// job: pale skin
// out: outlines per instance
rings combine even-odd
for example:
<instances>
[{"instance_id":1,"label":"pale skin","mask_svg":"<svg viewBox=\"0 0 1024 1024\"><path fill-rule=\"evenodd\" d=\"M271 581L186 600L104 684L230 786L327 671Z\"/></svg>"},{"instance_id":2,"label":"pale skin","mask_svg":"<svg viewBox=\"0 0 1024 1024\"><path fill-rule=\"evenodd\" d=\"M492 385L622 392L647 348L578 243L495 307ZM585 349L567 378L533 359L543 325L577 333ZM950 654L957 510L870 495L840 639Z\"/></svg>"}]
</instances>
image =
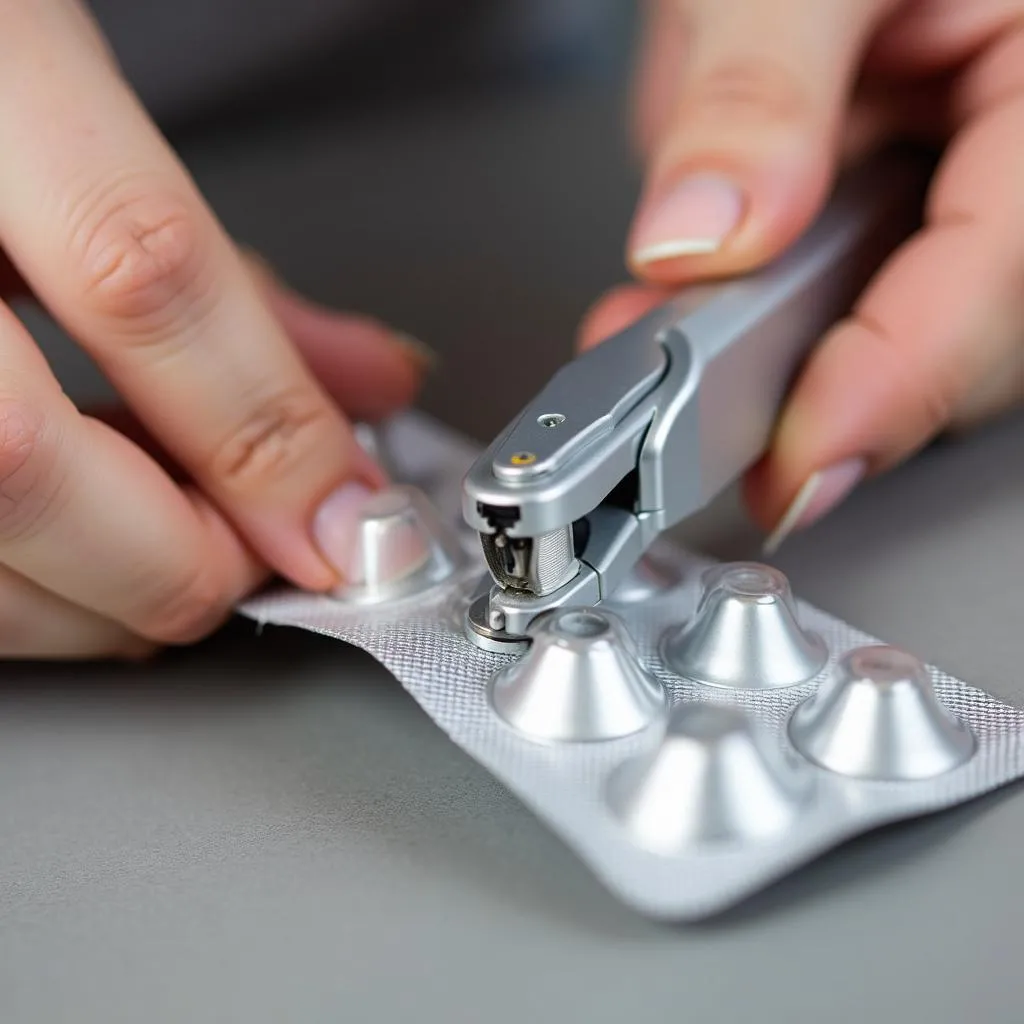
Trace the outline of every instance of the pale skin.
<instances>
[{"instance_id":1,"label":"pale skin","mask_svg":"<svg viewBox=\"0 0 1024 1024\"><path fill-rule=\"evenodd\" d=\"M192 642L216 627L235 603L274 572L310 590L328 590L346 577L346 524L384 478L352 438L350 420L380 417L410 402L430 361L422 349L375 320L312 308L232 243L126 85L89 17L73 0L0 1L0 298L31 293L105 369L132 415L91 415L70 404L20 321L0 303L0 657L138 657L162 644ZM603 299L583 325L582 344L594 344L682 284L751 268L771 258L802 231L825 199L837 165L893 132L924 132L947 145L922 232L891 259L848 319L824 339L787 403L772 450L746 481L750 509L764 527L804 525L833 505L864 475L892 468L940 431L984 420L1024 398L1024 0L655 0L639 65L636 133L648 177L629 242L630 266L640 281Z\"/></svg>"}]
</instances>

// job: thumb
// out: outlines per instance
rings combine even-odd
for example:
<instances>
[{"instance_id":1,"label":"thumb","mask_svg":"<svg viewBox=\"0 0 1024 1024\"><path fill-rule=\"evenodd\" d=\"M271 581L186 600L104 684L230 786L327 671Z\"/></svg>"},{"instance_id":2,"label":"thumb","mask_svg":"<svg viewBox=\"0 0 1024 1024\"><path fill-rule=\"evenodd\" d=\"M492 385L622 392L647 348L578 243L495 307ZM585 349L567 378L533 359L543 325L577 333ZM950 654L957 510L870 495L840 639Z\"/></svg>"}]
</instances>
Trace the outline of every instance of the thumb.
<instances>
[{"instance_id":1,"label":"thumb","mask_svg":"<svg viewBox=\"0 0 1024 1024\"><path fill-rule=\"evenodd\" d=\"M744 0L719 0L666 0L684 21L682 67L671 116L665 121L648 167L647 181L629 239L629 262L635 274L654 282L671 283L744 270L766 261L798 237L812 220L830 189L845 109L860 56L875 24L891 5L890 0Z\"/></svg>"}]
</instances>

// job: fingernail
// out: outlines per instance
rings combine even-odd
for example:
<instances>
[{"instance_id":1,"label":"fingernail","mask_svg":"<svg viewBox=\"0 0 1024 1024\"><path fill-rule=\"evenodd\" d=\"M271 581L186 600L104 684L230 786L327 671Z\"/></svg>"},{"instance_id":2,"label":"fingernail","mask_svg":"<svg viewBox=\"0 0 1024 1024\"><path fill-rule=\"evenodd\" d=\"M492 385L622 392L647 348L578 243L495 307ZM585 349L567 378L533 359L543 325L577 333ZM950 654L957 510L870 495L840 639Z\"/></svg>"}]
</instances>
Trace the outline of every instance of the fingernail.
<instances>
[{"instance_id":1,"label":"fingernail","mask_svg":"<svg viewBox=\"0 0 1024 1024\"><path fill-rule=\"evenodd\" d=\"M429 346L417 338L404 332L396 332L393 336L393 340L403 351L409 359L424 374L431 372L436 366L439 360L438 354Z\"/></svg>"},{"instance_id":2,"label":"fingernail","mask_svg":"<svg viewBox=\"0 0 1024 1024\"><path fill-rule=\"evenodd\" d=\"M360 558L358 550L358 528L363 510L373 496L373 492L363 484L355 481L344 484L326 498L315 514L313 524L313 537L322 555L343 579L350 580L360 572Z\"/></svg>"},{"instance_id":3,"label":"fingernail","mask_svg":"<svg viewBox=\"0 0 1024 1024\"><path fill-rule=\"evenodd\" d=\"M640 266L679 257L712 253L719 249L727 237L738 226L744 211L744 195L731 180L718 174L704 173L685 178L652 205L644 205L634 232L631 248L631 261Z\"/></svg>"},{"instance_id":4,"label":"fingernail","mask_svg":"<svg viewBox=\"0 0 1024 1024\"><path fill-rule=\"evenodd\" d=\"M767 555L774 554L791 533L809 526L825 516L841 503L863 478L867 469L867 461L861 457L854 457L812 474L805 482L763 545L763 552Z\"/></svg>"}]
</instances>

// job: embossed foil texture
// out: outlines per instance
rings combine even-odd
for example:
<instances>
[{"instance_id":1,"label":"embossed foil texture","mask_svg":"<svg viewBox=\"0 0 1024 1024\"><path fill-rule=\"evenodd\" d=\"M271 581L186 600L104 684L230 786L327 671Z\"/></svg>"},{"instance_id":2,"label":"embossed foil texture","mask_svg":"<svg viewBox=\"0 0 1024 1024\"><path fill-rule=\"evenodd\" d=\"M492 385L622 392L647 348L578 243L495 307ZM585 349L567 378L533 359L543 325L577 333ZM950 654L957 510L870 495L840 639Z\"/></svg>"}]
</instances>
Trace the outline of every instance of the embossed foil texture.
<instances>
[{"instance_id":1,"label":"embossed foil texture","mask_svg":"<svg viewBox=\"0 0 1024 1024\"><path fill-rule=\"evenodd\" d=\"M954 806L1024 775L1024 713L789 596L785 578L768 567L747 564L720 566L661 540L613 600L591 610L566 610L537 624L530 649L519 658L483 651L464 637L462 618L485 567L478 540L460 520L460 482L477 451L470 443L415 413L389 424L383 442L394 475L430 496L439 529L449 531L462 552L446 561L447 579L432 575L421 593L402 592L376 603L277 589L254 598L240 610L258 622L304 628L354 644L378 658L450 738L498 778L570 846L616 896L645 915L691 921L718 913L846 840L878 826Z\"/></svg>"}]
</instances>

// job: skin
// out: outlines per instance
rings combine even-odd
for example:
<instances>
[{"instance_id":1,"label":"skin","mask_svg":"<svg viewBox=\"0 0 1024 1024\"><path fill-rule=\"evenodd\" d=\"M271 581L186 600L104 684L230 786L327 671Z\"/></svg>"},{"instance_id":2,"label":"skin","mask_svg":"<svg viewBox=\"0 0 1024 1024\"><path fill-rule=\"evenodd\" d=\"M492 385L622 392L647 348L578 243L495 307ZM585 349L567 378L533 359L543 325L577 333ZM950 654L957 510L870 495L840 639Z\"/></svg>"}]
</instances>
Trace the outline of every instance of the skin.
<instances>
[{"instance_id":1,"label":"skin","mask_svg":"<svg viewBox=\"0 0 1024 1024\"><path fill-rule=\"evenodd\" d=\"M273 571L315 591L335 585L340 575L315 542L311 523L323 499L349 481L379 487L384 477L356 444L346 416L378 418L409 402L424 370L424 357L383 326L365 318L327 314L288 292L235 247L130 91L85 10L72 0L0 0L0 262L0 299L28 292L53 313L113 381L131 414L115 417L123 430L72 406L17 317L0 301L0 654L9 657L139 656L158 644L191 642L213 629L242 597Z\"/></svg>"},{"instance_id":2,"label":"skin","mask_svg":"<svg viewBox=\"0 0 1024 1024\"><path fill-rule=\"evenodd\" d=\"M426 365L425 357L380 323L311 307L233 245L127 86L88 14L76 0L0 0L0 467L0 657L139 657L161 644L190 642L213 630L237 601L273 572L314 591L339 583L337 564L317 544L314 525L325 499L353 483L376 489L385 478L357 447L347 417L377 419L411 401ZM711 171L730 177L743 192L743 218L714 251L632 265L641 282L610 294L587 318L581 343L596 344L681 284L749 269L771 258L804 230L825 198L837 166L895 132L921 132L947 145L922 232L889 262L850 317L823 340L784 411L773 449L747 480L748 503L760 522L771 527L811 474L859 455L875 473L897 464L941 430L968 425L1006 408L1024 396L1024 2L1020 0L654 0L637 84L637 139L649 172L636 224L657 226L659 203L688 172ZM124 409L86 412L70 404L33 341L4 301L28 294L45 306L100 365L124 398Z\"/></svg>"},{"instance_id":3,"label":"skin","mask_svg":"<svg viewBox=\"0 0 1024 1024\"><path fill-rule=\"evenodd\" d=\"M585 348L620 329L684 284L751 269L777 255L807 227L825 200L838 167L894 135L917 136L943 147L943 158L929 192L925 225L882 269L847 319L830 331L809 361L782 414L772 448L746 479L745 494L752 516L766 529L774 528L806 481L819 471L862 457L870 474L892 469L942 431L963 429L995 415L1024 399L1024 3L1017 0L751 0L652 0L637 74L635 132L648 172L629 247L634 251L639 227L657 225L658 204L688 173L713 171L735 182L744 197L743 217L718 250L632 266L641 283L621 287L600 301L584 321L580 342Z\"/></svg>"}]
</instances>

